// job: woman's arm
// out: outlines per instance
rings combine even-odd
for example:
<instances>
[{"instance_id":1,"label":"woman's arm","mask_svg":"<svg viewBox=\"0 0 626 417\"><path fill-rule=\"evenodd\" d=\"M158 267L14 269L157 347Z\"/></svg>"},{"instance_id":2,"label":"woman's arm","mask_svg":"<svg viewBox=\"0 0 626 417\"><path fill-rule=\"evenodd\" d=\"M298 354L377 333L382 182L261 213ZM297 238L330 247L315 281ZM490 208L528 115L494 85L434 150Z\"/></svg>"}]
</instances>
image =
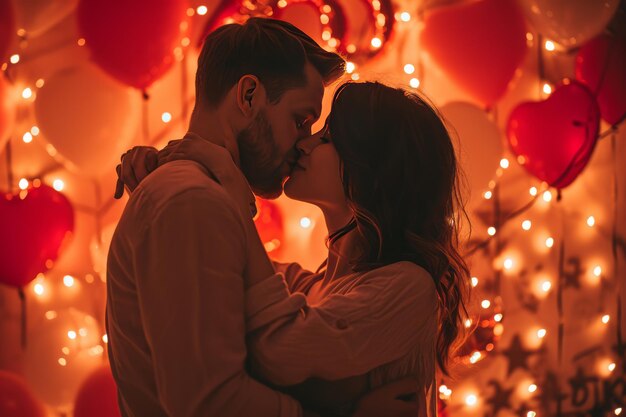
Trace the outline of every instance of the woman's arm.
<instances>
[{"instance_id":1,"label":"woman's arm","mask_svg":"<svg viewBox=\"0 0 626 417\"><path fill-rule=\"evenodd\" d=\"M335 380L363 374L379 366L397 359L406 354L419 343L420 329L436 320L437 295L431 278L425 271L411 267L410 272L400 272L390 275L388 271L371 271L372 276L365 282L357 285L348 294L333 294L314 305L304 305L297 311L285 311L294 306L285 302L274 304L255 314L249 315L247 321L250 359L257 372L274 384L281 386L294 385L312 377L330 380Z\"/></svg>"}]
</instances>

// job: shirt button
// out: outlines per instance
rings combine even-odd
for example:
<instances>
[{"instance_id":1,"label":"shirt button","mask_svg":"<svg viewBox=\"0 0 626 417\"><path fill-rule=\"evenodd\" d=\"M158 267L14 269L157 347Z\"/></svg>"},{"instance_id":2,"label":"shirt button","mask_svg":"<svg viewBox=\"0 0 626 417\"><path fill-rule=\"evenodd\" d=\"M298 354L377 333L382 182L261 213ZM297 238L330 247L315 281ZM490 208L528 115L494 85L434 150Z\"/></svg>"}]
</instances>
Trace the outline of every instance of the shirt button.
<instances>
[{"instance_id":1,"label":"shirt button","mask_svg":"<svg viewBox=\"0 0 626 417\"><path fill-rule=\"evenodd\" d=\"M346 320L342 319L340 319L336 321L336 327L341 330L344 330L348 328L348 324Z\"/></svg>"}]
</instances>

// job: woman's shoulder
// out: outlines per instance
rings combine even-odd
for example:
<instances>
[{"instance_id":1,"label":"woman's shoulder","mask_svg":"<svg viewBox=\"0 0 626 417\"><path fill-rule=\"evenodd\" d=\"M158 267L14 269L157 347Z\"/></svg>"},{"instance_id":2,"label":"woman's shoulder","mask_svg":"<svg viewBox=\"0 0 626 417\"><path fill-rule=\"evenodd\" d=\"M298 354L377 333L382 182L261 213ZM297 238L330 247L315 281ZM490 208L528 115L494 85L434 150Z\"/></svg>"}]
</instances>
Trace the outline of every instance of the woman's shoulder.
<instances>
[{"instance_id":1,"label":"woman's shoulder","mask_svg":"<svg viewBox=\"0 0 626 417\"><path fill-rule=\"evenodd\" d=\"M411 261L400 261L369 271L379 279L388 280L387 286L393 288L394 291L399 292L408 296L413 296L415 300L421 302L425 299L430 300L436 300L436 289L435 282L431 274L427 270Z\"/></svg>"}]
</instances>

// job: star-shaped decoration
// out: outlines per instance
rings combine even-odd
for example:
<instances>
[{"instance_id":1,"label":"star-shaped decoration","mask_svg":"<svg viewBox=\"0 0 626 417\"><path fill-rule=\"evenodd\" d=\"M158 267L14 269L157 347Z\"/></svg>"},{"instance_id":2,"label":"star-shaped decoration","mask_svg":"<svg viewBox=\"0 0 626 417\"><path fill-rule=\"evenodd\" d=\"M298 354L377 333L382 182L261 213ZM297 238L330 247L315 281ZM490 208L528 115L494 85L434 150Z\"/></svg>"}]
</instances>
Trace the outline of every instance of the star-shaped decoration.
<instances>
[{"instance_id":1,"label":"star-shaped decoration","mask_svg":"<svg viewBox=\"0 0 626 417\"><path fill-rule=\"evenodd\" d=\"M530 370L527 362L530 356L539 353L541 350L529 350L525 349L521 341L519 334L515 334L508 348L501 353L508 358L508 367L507 376L510 376L517 368L521 369Z\"/></svg>"},{"instance_id":2,"label":"star-shaped decoration","mask_svg":"<svg viewBox=\"0 0 626 417\"><path fill-rule=\"evenodd\" d=\"M541 385L541 390L539 390L535 397L540 401L542 409L548 411L555 410L560 411L562 402L570 396L561 390L558 378L556 374L548 370Z\"/></svg>"},{"instance_id":3,"label":"star-shaped decoration","mask_svg":"<svg viewBox=\"0 0 626 417\"><path fill-rule=\"evenodd\" d=\"M487 415L496 416L500 410L505 409L512 410L511 403L511 397L515 389L513 388L504 389L499 381L493 379L488 382L488 385L492 386L494 389L493 393L490 397L486 399L486 403L491 405L492 407L491 413Z\"/></svg>"}]
</instances>

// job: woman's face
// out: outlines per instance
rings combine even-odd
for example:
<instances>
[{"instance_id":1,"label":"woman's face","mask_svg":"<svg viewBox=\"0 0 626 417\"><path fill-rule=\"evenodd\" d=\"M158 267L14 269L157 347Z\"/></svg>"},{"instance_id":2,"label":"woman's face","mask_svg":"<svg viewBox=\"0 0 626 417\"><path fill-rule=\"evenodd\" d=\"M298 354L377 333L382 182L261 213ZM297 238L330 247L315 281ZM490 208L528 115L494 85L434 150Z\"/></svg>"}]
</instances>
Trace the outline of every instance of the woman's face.
<instances>
[{"instance_id":1,"label":"woman's face","mask_svg":"<svg viewBox=\"0 0 626 417\"><path fill-rule=\"evenodd\" d=\"M326 126L318 132L298 142L296 146L300 153L299 158L284 186L285 194L290 198L311 203L323 208L344 208L348 206L341 179L340 168L340 158L332 142L332 138Z\"/></svg>"}]
</instances>

